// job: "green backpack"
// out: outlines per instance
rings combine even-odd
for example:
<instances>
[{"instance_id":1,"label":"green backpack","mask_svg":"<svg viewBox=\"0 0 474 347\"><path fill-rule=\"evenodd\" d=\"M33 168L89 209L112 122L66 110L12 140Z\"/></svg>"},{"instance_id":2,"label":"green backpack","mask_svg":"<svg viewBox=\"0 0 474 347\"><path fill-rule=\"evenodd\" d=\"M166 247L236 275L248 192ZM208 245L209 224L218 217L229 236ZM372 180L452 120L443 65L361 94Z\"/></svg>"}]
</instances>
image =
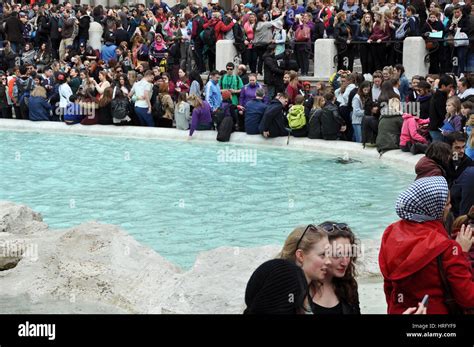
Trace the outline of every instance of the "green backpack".
<instances>
[{"instance_id":1,"label":"green backpack","mask_svg":"<svg viewBox=\"0 0 474 347\"><path fill-rule=\"evenodd\" d=\"M294 130L303 128L306 124L306 119L305 115L304 106L302 105L294 105L290 110L287 116L288 122L289 127Z\"/></svg>"}]
</instances>

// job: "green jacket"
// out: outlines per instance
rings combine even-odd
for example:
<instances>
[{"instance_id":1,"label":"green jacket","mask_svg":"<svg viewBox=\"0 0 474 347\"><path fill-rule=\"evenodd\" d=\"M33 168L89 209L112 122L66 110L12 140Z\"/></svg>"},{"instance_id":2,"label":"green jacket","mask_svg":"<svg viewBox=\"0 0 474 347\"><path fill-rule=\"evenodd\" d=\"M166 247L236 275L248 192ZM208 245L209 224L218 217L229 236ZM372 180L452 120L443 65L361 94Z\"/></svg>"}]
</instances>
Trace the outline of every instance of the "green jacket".
<instances>
[{"instance_id":1,"label":"green jacket","mask_svg":"<svg viewBox=\"0 0 474 347\"><path fill-rule=\"evenodd\" d=\"M403 123L403 119L401 114L381 115L379 121L378 130L378 134L376 139L376 143L377 149L379 153L383 153L389 150L399 149L399 145L402 125Z\"/></svg>"}]
</instances>

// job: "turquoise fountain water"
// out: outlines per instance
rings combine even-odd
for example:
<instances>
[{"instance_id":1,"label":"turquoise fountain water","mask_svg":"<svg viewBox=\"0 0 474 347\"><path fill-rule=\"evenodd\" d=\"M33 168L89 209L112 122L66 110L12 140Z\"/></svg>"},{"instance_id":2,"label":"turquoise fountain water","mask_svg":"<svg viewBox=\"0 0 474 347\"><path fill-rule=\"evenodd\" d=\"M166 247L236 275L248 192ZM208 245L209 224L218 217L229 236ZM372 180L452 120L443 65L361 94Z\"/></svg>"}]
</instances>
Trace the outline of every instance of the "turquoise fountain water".
<instances>
[{"instance_id":1,"label":"turquoise fountain water","mask_svg":"<svg viewBox=\"0 0 474 347\"><path fill-rule=\"evenodd\" d=\"M247 146L154 140L11 132L0 132L0 199L26 204L43 215L45 221L53 228L66 228L91 220L119 225L140 242L148 245L171 261L185 268L192 265L198 252L225 245L244 247L283 243L289 232L297 225L332 220L349 223L359 238L379 238L386 226L396 220L394 205L396 197L414 178L413 174L400 172L379 161L360 158L363 162L346 165L336 163L337 152L333 156L310 152Z\"/></svg>"}]
</instances>

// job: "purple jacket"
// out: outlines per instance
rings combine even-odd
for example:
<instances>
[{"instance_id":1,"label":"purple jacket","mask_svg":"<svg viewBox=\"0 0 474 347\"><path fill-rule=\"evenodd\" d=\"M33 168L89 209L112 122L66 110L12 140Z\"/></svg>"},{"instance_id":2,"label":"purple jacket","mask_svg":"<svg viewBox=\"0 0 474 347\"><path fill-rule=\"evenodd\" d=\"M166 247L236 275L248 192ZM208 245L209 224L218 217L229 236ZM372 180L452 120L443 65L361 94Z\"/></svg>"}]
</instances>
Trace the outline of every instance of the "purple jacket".
<instances>
[{"instance_id":1,"label":"purple jacket","mask_svg":"<svg viewBox=\"0 0 474 347\"><path fill-rule=\"evenodd\" d=\"M212 121L211 113L211 109L209 103L203 99L203 103L202 107L196 108L195 107L192 113L192 117L190 129L189 136L192 136L194 132L198 127L200 125L209 125Z\"/></svg>"},{"instance_id":2,"label":"purple jacket","mask_svg":"<svg viewBox=\"0 0 474 347\"><path fill-rule=\"evenodd\" d=\"M262 88L260 84L257 82L253 87L249 84L245 85L242 89L240 93L239 104L240 105L245 107L248 101L252 100L256 98L256 93L257 89Z\"/></svg>"}]
</instances>

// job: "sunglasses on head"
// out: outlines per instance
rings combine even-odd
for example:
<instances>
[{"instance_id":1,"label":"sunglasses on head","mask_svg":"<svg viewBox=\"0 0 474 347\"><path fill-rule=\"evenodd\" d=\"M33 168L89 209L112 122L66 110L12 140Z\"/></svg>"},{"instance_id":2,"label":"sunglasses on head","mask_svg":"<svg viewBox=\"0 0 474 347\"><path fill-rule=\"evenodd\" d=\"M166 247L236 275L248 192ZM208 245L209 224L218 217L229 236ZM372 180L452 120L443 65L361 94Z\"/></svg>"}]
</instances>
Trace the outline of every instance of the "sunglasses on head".
<instances>
[{"instance_id":1,"label":"sunglasses on head","mask_svg":"<svg viewBox=\"0 0 474 347\"><path fill-rule=\"evenodd\" d=\"M309 224L305 229L298 241L296 245L296 250L300 249L299 248L299 246L303 238L307 232L309 230L313 230L317 231L317 227L315 225L311 224Z\"/></svg>"},{"instance_id":2,"label":"sunglasses on head","mask_svg":"<svg viewBox=\"0 0 474 347\"><path fill-rule=\"evenodd\" d=\"M337 230L345 231L350 229L346 223L335 223L327 222L319 225L322 229L323 228L326 232L331 233Z\"/></svg>"}]
</instances>

